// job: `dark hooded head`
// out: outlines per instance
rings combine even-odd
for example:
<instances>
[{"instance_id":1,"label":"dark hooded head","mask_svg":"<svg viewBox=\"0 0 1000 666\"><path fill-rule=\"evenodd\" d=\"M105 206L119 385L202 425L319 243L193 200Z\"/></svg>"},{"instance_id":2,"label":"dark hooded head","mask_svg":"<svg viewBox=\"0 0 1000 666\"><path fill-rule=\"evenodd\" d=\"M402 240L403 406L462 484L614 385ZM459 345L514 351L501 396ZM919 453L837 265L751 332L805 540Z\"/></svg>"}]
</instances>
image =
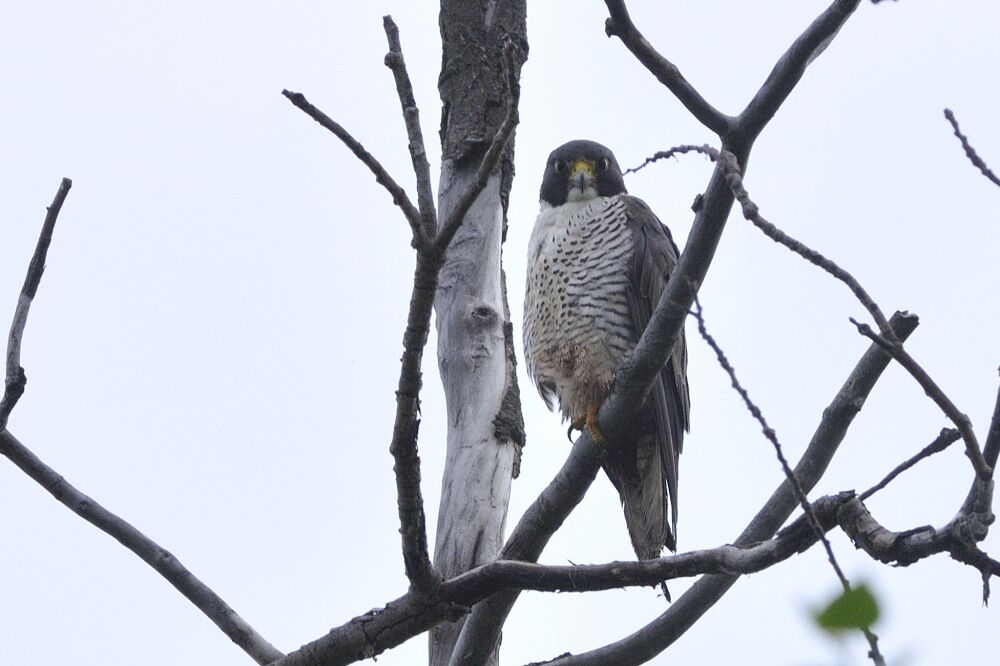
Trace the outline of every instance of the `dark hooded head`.
<instances>
[{"instance_id":1,"label":"dark hooded head","mask_svg":"<svg viewBox=\"0 0 1000 666\"><path fill-rule=\"evenodd\" d=\"M570 201L581 201L600 196L610 196L626 193L622 172L611 150L596 142L585 140L575 140L564 144L553 151L547 161L540 193L540 200L552 206L558 206Z\"/></svg>"}]
</instances>

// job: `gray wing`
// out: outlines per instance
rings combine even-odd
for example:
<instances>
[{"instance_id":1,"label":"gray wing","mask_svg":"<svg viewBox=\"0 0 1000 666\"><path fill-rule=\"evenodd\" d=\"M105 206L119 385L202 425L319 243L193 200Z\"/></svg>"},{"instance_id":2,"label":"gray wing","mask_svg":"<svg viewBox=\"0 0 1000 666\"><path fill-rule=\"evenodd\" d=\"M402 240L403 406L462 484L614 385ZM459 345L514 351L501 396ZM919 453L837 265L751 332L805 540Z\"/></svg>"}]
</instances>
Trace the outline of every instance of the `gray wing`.
<instances>
[{"instance_id":1,"label":"gray wing","mask_svg":"<svg viewBox=\"0 0 1000 666\"><path fill-rule=\"evenodd\" d=\"M632 440L635 445L637 473L641 480L641 488L635 489L633 503L640 503L645 514L643 531L653 542L644 546L645 551L657 550L653 557L659 554L658 541L672 550L676 548L678 465L685 431L689 429L689 393L686 375L687 357L683 328L670 358L653 385L635 420ZM644 202L632 196L624 195L629 225L633 238L633 260L629 279L628 302L636 342L645 329L676 264L679 253L667 229ZM666 525L666 503L670 508L670 526ZM633 532L633 542L638 551L642 543L637 543L637 535Z\"/></svg>"}]
</instances>

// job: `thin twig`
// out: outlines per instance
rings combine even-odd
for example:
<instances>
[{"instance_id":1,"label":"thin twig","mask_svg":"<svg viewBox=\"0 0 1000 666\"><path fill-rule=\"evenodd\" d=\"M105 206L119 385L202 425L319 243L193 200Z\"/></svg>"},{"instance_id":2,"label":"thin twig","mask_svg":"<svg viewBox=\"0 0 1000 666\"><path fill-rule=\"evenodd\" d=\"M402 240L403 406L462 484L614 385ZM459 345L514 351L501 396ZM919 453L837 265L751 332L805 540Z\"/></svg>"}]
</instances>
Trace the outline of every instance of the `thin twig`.
<instances>
[{"instance_id":1,"label":"thin twig","mask_svg":"<svg viewBox=\"0 0 1000 666\"><path fill-rule=\"evenodd\" d=\"M504 68L507 90L508 105L504 119L483 157L478 170L469 188L458 200L446 219L439 223L439 232L434 245L437 253L443 253L457 232L470 208L486 186L501 157L511 135L518 122L518 111L520 91L520 85L517 78L516 53L518 48L513 41L507 41L503 47Z\"/></svg>"},{"instance_id":2,"label":"thin twig","mask_svg":"<svg viewBox=\"0 0 1000 666\"><path fill-rule=\"evenodd\" d=\"M776 432L767 422L761 410L753 401L736 376L735 370L716 340L707 330L700 301L696 298L692 314L696 319L700 335L716 355L717 361L730 378L731 384L741 398L753 418L761 425L763 434L770 442L785 475L791 484L797 500L814 532L822 541L830 563L845 589L849 589L849 583L834 555L831 545L825 537L805 491L784 455L782 447L778 440Z\"/></svg>"},{"instance_id":3,"label":"thin twig","mask_svg":"<svg viewBox=\"0 0 1000 666\"><path fill-rule=\"evenodd\" d=\"M72 184L71 179L63 178L52 202L48 209L26 276L18 301L9 334L6 358L5 386L3 396L0 400L0 431L6 427L10 414L23 393L26 385L26 376L20 361L21 344L29 310L44 271L47 253L59 213Z\"/></svg>"},{"instance_id":4,"label":"thin twig","mask_svg":"<svg viewBox=\"0 0 1000 666\"><path fill-rule=\"evenodd\" d=\"M741 170L735 156L724 150L719 159L725 170L728 182L741 206L744 217L752 223L773 241L784 246L830 274L847 286L870 314L876 323L881 333L888 339L892 336L892 332L884 315L879 307L868 293L852 275L831 260L780 230L760 215L758 207L749 197L743 183Z\"/></svg>"},{"instance_id":5,"label":"thin twig","mask_svg":"<svg viewBox=\"0 0 1000 666\"><path fill-rule=\"evenodd\" d=\"M882 347L914 378L924 391L955 425L961 433L966 449L966 453L979 479L985 480L992 478L992 468L987 464L968 416L959 410L951 400L909 353L905 350L900 342L893 342L875 332L866 324L850 318L860 333Z\"/></svg>"},{"instance_id":6,"label":"thin twig","mask_svg":"<svg viewBox=\"0 0 1000 666\"><path fill-rule=\"evenodd\" d=\"M721 137L730 130L732 119L715 108L687 81L676 66L660 54L644 37L633 23L623 0L605 0L609 13L605 26L605 32L609 37L617 36L622 42L649 71L674 94L677 98L701 123Z\"/></svg>"},{"instance_id":7,"label":"thin twig","mask_svg":"<svg viewBox=\"0 0 1000 666\"><path fill-rule=\"evenodd\" d=\"M129 523L105 508L95 500L83 493L38 458L8 431L0 431L0 452L45 489L58 501L91 524L115 539L149 565L188 599L233 641L259 664L268 664L282 657L282 653L262 637L220 597L183 566L178 559Z\"/></svg>"},{"instance_id":8,"label":"thin twig","mask_svg":"<svg viewBox=\"0 0 1000 666\"><path fill-rule=\"evenodd\" d=\"M736 157L729 151L719 151L707 145L682 145L663 151L659 151L638 166L625 172L633 172L662 159L685 153L696 152L722 164L727 181L742 209L743 215L771 239L796 253L829 273L847 285L872 316L882 332L889 331L887 337L892 335L886 319L880 308L852 275L834 262L783 232L760 215L758 206L751 200L742 180L742 174Z\"/></svg>"},{"instance_id":9,"label":"thin twig","mask_svg":"<svg viewBox=\"0 0 1000 666\"><path fill-rule=\"evenodd\" d=\"M695 152L706 155L713 161L717 160L718 151L707 144L699 145L684 144L676 146L664 151L659 151L650 157L645 159L643 163L635 167L625 170L624 175L637 172L649 165L663 159L674 157L679 154L685 154L691 152Z\"/></svg>"},{"instance_id":10,"label":"thin twig","mask_svg":"<svg viewBox=\"0 0 1000 666\"><path fill-rule=\"evenodd\" d=\"M967 138L961 131L956 118L951 110L946 108L944 111L944 115L952 127L955 135L959 140L967 157L976 168L989 180L996 185L1000 187L1000 178L997 177L970 144Z\"/></svg>"},{"instance_id":11,"label":"thin twig","mask_svg":"<svg viewBox=\"0 0 1000 666\"><path fill-rule=\"evenodd\" d=\"M719 162L724 168L727 180L741 206L744 217L774 241L793 251L847 285L875 320L881 332L877 334L866 325L851 319L860 332L885 348L913 377L956 426L962 434L969 458L978 477L983 479L991 477L992 470L985 460L968 416L960 411L904 348L901 342L897 339L879 307L867 292L851 274L826 257L785 233L761 216L757 204L750 199L744 186L737 158L730 152L723 150L719 157Z\"/></svg>"},{"instance_id":12,"label":"thin twig","mask_svg":"<svg viewBox=\"0 0 1000 666\"><path fill-rule=\"evenodd\" d=\"M961 433L957 430L945 427L934 440L919 452L896 467L879 482L858 496L860 500L864 501L883 489L898 476L914 466L922 460L945 450L953 443L961 438Z\"/></svg>"},{"instance_id":13,"label":"thin twig","mask_svg":"<svg viewBox=\"0 0 1000 666\"><path fill-rule=\"evenodd\" d=\"M338 137L367 168L375 175L376 181L386 189L393 199L393 203L401 209L409 224L413 233L413 246L417 248L424 247L429 243L423 229L421 214L414 206L403 189L389 174L379 161L366 150L362 144L349 133L346 129L309 102L303 94L286 90L281 93L297 107L326 129Z\"/></svg>"},{"instance_id":14,"label":"thin twig","mask_svg":"<svg viewBox=\"0 0 1000 666\"><path fill-rule=\"evenodd\" d=\"M385 57L385 64L393 73L401 106L408 137L408 146L416 179L418 204L422 220L424 233L427 238L432 238L436 233L436 224L437 216L431 184L430 169L420 123L419 111L414 96L412 84L407 71L400 41L398 29L391 16L387 15L382 19L390 50Z\"/></svg>"},{"instance_id":15,"label":"thin twig","mask_svg":"<svg viewBox=\"0 0 1000 666\"><path fill-rule=\"evenodd\" d=\"M809 499L798 478L785 457L775 431L767 422L761 410L753 401L736 376L735 370L718 343L707 330L700 301L695 297L695 308L692 313L697 322L700 335L715 353L719 364L729 376L732 386L740 396L751 415L758 421L766 438L771 442L786 478L791 484L798 502L810 527L823 546L829 562L845 591L849 591L851 586L834 553L831 545ZM884 660L878 648L876 636L867 628L861 629L869 643L871 657L876 664L884 664Z\"/></svg>"},{"instance_id":16,"label":"thin twig","mask_svg":"<svg viewBox=\"0 0 1000 666\"><path fill-rule=\"evenodd\" d=\"M988 604L991 592L990 583L992 576L1000 577L1000 562L992 558L977 546L963 543L950 550L951 557L957 561L970 565L978 569L982 577L982 599L984 606Z\"/></svg>"}]
</instances>

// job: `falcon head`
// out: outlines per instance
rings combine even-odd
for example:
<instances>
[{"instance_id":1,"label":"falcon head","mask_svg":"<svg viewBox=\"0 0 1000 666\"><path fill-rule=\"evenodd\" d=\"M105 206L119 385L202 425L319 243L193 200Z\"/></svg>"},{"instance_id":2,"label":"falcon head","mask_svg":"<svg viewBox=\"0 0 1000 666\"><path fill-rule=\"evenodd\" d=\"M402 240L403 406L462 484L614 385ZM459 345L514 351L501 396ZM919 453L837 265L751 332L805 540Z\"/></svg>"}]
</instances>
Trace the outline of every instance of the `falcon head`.
<instances>
[{"instance_id":1,"label":"falcon head","mask_svg":"<svg viewBox=\"0 0 1000 666\"><path fill-rule=\"evenodd\" d=\"M611 150L596 142L585 140L575 140L564 144L553 151L547 161L540 193L540 201L555 207L569 202L582 201L601 196L611 196L626 193L622 172Z\"/></svg>"}]
</instances>

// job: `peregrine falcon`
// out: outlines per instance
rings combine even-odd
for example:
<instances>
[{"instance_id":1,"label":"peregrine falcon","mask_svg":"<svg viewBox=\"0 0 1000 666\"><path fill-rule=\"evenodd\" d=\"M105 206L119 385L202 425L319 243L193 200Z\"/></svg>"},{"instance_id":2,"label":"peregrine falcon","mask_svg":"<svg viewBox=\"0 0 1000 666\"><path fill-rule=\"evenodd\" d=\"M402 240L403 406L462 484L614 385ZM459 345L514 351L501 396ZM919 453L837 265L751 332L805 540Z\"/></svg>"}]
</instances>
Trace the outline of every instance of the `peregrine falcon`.
<instances>
[{"instance_id":1,"label":"peregrine falcon","mask_svg":"<svg viewBox=\"0 0 1000 666\"><path fill-rule=\"evenodd\" d=\"M563 417L579 430L586 426L596 441L604 441L595 421L597 410L608 395L617 366L633 351L678 259L678 252L669 231L642 200L627 194L620 167L610 149L593 141L575 140L558 147L548 157L540 193L540 210L529 242L523 333L527 371L551 410L558 404ZM667 363L621 439L610 443L603 467L620 496L633 548L640 559L658 558L663 547L676 550L678 459L689 422L689 395L686 374L686 346L682 331Z\"/></svg>"}]
</instances>

